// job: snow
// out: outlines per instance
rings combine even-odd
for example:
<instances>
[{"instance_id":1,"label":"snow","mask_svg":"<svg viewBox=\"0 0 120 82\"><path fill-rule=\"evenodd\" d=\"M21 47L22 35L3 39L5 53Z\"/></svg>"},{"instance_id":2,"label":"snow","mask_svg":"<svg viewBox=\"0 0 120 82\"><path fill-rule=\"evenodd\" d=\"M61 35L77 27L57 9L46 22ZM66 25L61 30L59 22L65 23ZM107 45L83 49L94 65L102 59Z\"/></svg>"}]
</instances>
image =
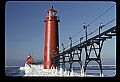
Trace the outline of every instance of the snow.
<instances>
[{"instance_id":1,"label":"snow","mask_svg":"<svg viewBox=\"0 0 120 82\"><path fill-rule=\"evenodd\" d=\"M43 64L37 65L30 64L30 65L25 64L25 66L24 67L20 67L19 70L24 70L25 71L25 75L22 77L31 77L35 76L38 77L36 76L47 77L96 77L92 75L86 75L86 73L84 73L84 71L83 66L81 70L81 74L73 71L73 69L71 69L71 72L66 70L66 68L64 72L62 68L58 69L59 68L53 68L55 67L48 69L44 69ZM104 76L102 75L104 74L100 75L100 76Z\"/></svg>"}]
</instances>

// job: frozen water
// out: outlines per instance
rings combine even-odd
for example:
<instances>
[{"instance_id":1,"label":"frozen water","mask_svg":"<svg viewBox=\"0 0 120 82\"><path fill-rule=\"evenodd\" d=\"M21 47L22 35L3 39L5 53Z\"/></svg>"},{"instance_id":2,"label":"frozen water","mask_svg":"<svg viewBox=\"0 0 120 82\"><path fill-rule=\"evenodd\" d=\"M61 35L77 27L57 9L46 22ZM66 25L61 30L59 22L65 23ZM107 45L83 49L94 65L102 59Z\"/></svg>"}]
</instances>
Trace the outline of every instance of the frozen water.
<instances>
[{"instance_id":1,"label":"frozen water","mask_svg":"<svg viewBox=\"0 0 120 82\"><path fill-rule=\"evenodd\" d=\"M43 68L43 64L37 65L29 64L31 65L25 64L25 66L24 67L20 67L19 70L24 70L25 72L25 73L24 77L33 76L40 76L49 77L53 76L58 77L80 77L89 76L87 77L91 76L90 77L94 75L85 75L84 70L84 69L82 66L81 73L82 74L73 71L73 69L71 69L71 72L66 70L66 68L64 72L62 68L58 69L53 67L49 69L45 69ZM101 76L103 76L102 74Z\"/></svg>"}]
</instances>

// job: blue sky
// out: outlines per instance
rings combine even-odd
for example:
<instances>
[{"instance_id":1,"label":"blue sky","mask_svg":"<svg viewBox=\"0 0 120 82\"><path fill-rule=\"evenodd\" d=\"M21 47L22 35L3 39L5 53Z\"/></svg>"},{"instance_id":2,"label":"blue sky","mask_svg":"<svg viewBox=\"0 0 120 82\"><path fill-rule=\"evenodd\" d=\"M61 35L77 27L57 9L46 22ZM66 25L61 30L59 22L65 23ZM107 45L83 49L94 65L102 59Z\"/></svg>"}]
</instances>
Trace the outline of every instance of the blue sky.
<instances>
[{"instance_id":1,"label":"blue sky","mask_svg":"<svg viewBox=\"0 0 120 82\"><path fill-rule=\"evenodd\" d=\"M45 27L44 16L48 15L47 14L47 10L49 10L51 5L52 6L53 6L56 11L57 9L57 14L60 18L59 27L59 40L60 50L62 50L61 44L62 42L64 43L68 40L68 36L70 35L73 36L83 28L82 26L84 22L87 24L88 24L99 16L112 6L115 5L113 8L112 8L97 20L88 27L88 33L92 32L93 31L98 28L101 22L104 24L105 24L114 19L116 19L116 8L115 2L95 1L86 1L88 2L80 1L58 1L60 2L54 1L47 2L45 1L19 1L7 1L5 5L5 56L6 60L25 60L30 52L35 60L39 59L39 60L43 59L44 53L44 37ZM113 38L106 41L104 43L101 55L102 57L102 59L111 59L116 60L116 37L113 37ZM85 36L85 31L83 30L82 32L77 35L73 38L73 42L77 41L81 35ZM116 25L116 21L113 21L113 22L103 28L102 31L104 31L109 28ZM97 34L98 32L88 37L89 38ZM64 45L67 46L69 45L69 42L68 42ZM83 57L84 59L85 55L83 52Z\"/></svg>"}]
</instances>

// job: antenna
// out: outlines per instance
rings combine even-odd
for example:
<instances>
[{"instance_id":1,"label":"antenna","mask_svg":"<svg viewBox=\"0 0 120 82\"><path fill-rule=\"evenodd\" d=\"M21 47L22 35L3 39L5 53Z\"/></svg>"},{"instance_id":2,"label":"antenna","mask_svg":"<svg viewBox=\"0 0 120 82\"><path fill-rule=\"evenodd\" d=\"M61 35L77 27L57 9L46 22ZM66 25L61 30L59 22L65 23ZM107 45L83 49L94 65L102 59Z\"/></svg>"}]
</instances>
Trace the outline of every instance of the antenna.
<instances>
[{"instance_id":1,"label":"antenna","mask_svg":"<svg viewBox=\"0 0 120 82\"><path fill-rule=\"evenodd\" d=\"M32 50L32 55L30 56L33 56L33 52Z\"/></svg>"}]
</instances>

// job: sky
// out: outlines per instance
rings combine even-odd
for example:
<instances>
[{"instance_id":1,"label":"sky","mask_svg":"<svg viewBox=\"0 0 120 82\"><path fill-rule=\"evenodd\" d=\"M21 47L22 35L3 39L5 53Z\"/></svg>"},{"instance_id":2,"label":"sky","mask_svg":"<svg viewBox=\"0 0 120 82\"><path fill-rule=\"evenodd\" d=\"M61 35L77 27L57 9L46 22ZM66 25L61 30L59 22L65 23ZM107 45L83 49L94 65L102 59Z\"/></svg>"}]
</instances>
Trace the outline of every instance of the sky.
<instances>
[{"instance_id":1,"label":"sky","mask_svg":"<svg viewBox=\"0 0 120 82\"><path fill-rule=\"evenodd\" d=\"M44 56L44 45L45 27L44 16L46 16L48 11L52 5L57 12L57 16L59 16L60 20L59 24L58 22L59 34L59 47L61 51L62 49L62 45L61 47L62 42L63 42L65 46L69 46L70 42L68 41L69 39L69 35L73 36L81 30L83 29L83 23L85 22L86 25L89 24L98 17L102 14L108 9L112 6L114 6L113 7L98 19L94 22L88 27L88 33L89 33L97 29L102 21L103 24L105 24L116 18L116 3L111 1L112 2L108 1L7 1L5 5L5 61L10 60L26 60L29 53L32 55L35 60L42 60ZM114 38L108 40L104 42L103 48L101 54L101 56L102 60L106 59L110 60L116 61L116 37L112 37ZM85 31L83 30L73 38L72 37L73 43L77 41L80 37L81 35L85 36ZM111 23L105 26L101 31L101 32L106 30L113 26L116 26L116 20ZM89 38L99 33L97 32L87 37ZM82 57L85 58L85 56L84 51Z\"/></svg>"}]
</instances>

